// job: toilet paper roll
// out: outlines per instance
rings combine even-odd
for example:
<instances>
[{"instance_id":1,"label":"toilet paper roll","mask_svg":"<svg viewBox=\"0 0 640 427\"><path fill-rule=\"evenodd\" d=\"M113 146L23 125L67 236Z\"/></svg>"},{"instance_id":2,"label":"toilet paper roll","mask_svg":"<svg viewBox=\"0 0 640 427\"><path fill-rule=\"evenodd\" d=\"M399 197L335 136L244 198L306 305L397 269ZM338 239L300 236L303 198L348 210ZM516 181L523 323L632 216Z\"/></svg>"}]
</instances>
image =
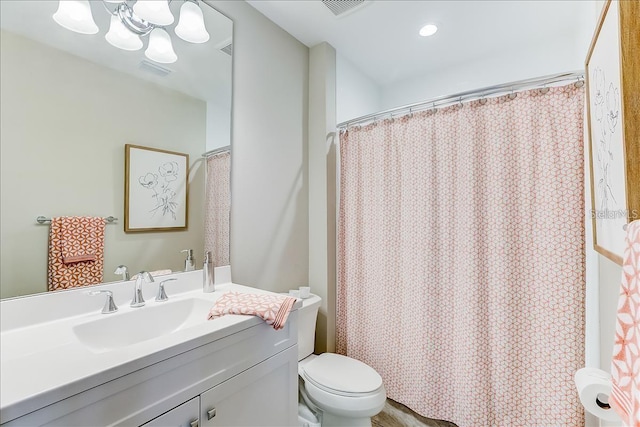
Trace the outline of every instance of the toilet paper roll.
<instances>
[{"instance_id":1,"label":"toilet paper roll","mask_svg":"<svg viewBox=\"0 0 640 427\"><path fill-rule=\"evenodd\" d=\"M612 388L611 377L609 373L595 368L582 368L577 371L574 378L580 400L585 409L592 414L606 421L621 421L616 412L607 404Z\"/></svg>"}]
</instances>

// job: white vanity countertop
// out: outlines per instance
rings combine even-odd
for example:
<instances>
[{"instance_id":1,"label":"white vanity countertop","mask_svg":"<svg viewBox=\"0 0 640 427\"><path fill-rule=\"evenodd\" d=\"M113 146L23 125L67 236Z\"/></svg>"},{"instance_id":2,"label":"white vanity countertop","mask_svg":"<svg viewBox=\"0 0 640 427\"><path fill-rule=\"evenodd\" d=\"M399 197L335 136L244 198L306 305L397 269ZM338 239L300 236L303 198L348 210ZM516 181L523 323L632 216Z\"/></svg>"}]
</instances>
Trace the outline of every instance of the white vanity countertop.
<instances>
[{"instance_id":1,"label":"white vanity countertop","mask_svg":"<svg viewBox=\"0 0 640 427\"><path fill-rule=\"evenodd\" d=\"M5 422L155 363L258 324L263 320L253 316L228 315L211 321L199 322L166 335L102 352L90 348L80 342L72 330L75 325L148 308L192 298L213 303L226 291L265 293L270 292L231 283L216 283L216 292L204 294L201 289L202 271L156 277L156 283L143 284L146 307L130 308L129 304L133 290L133 282L117 282L91 288L112 290L119 312L112 314L100 314L106 295L88 296L82 289L0 301L1 324L0 345L1 360L0 377L1 382L0 399L1 422ZM154 302L158 282L176 276L179 281L167 283L165 289L171 301L164 303ZM297 309L302 305L299 300L292 308ZM61 311L72 315L60 316ZM203 313L205 320L208 313Z\"/></svg>"}]
</instances>

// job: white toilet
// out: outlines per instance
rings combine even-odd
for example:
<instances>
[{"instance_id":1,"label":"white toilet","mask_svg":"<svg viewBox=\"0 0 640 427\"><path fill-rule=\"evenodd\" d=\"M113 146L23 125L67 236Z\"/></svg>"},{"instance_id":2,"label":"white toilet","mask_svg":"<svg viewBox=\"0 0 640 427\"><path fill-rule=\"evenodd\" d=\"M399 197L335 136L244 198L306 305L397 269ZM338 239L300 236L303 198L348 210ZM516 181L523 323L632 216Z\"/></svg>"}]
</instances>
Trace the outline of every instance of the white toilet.
<instances>
[{"instance_id":1,"label":"white toilet","mask_svg":"<svg viewBox=\"0 0 640 427\"><path fill-rule=\"evenodd\" d=\"M303 300L303 306L299 309L298 354L299 389L302 408L301 412L309 413L304 406L320 416L323 427L336 426L344 427L357 426L371 426L371 417L379 413L385 405L386 393L380 375L371 367L357 360L337 354L325 353L317 356L312 354L314 348L316 320L321 298L315 295ZM318 424L311 422L304 422L301 416L301 424L311 427Z\"/></svg>"}]
</instances>

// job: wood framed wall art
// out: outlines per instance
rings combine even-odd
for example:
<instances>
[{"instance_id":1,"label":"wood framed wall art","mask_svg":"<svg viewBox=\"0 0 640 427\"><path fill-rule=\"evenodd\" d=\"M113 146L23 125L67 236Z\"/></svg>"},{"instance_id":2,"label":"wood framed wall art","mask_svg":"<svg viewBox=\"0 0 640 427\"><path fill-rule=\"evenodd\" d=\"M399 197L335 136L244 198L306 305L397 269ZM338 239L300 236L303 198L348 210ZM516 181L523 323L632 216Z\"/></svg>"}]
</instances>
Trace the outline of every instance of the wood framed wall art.
<instances>
[{"instance_id":1,"label":"wood framed wall art","mask_svg":"<svg viewBox=\"0 0 640 427\"><path fill-rule=\"evenodd\" d=\"M587 119L589 135L590 177L591 187L591 215L595 250L618 264L622 264L626 224L640 217L640 1L608 0L604 6L586 59L587 95Z\"/></svg>"},{"instance_id":2,"label":"wood framed wall art","mask_svg":"<svg viewBox=\"0 0 640 427\"><path fill-rule=\"evenodd\" d=\"M188 211L188 193L189 155L155 148L125 144L125 232L177 231L187 229Z\"/></svg>"}]
</instances>

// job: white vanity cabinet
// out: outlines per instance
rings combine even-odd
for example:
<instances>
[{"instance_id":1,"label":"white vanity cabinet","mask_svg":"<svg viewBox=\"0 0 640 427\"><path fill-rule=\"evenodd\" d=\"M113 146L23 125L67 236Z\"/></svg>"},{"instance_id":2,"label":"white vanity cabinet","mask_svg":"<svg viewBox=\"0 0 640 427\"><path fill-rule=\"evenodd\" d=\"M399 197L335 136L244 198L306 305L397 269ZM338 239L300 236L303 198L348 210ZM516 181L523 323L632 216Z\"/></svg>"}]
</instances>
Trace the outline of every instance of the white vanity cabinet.
<instances>
[{"instance_id":1,"label":"white vanity cabinet","mask_svg":"<svg viewBox=\"0 0 640 427\"><path fill-rule=\"evenodd\" d=\"M293 347L251 368L171 410L164 414L144 424L144 427L162 427L173 426L177 427L234 426L282 426L293 425L296 421L291 419L290 406L290 379L297 380L297 372L291 372L291 352L297 352L296 347Z\"/></svg>"},{"instance_id":2,"label":"white vanity cabinet","mask_svg":"<svg viewBox=\"0 0 640 427\"><path fill-rule=\"evenodd\" d=\"M297 424L297 312L293 310L283 330L276 331L257 318L248 318L240 324L227 328L228 335L209 342L200 340L181 344L171 357L163 358L162 354L155 354L137 369L121 365L122 375L43 407L37 408L26 414L2 424L3 427L33 425L62 426L188 426L292 426Z\"/></svg>"}]
</instances>

